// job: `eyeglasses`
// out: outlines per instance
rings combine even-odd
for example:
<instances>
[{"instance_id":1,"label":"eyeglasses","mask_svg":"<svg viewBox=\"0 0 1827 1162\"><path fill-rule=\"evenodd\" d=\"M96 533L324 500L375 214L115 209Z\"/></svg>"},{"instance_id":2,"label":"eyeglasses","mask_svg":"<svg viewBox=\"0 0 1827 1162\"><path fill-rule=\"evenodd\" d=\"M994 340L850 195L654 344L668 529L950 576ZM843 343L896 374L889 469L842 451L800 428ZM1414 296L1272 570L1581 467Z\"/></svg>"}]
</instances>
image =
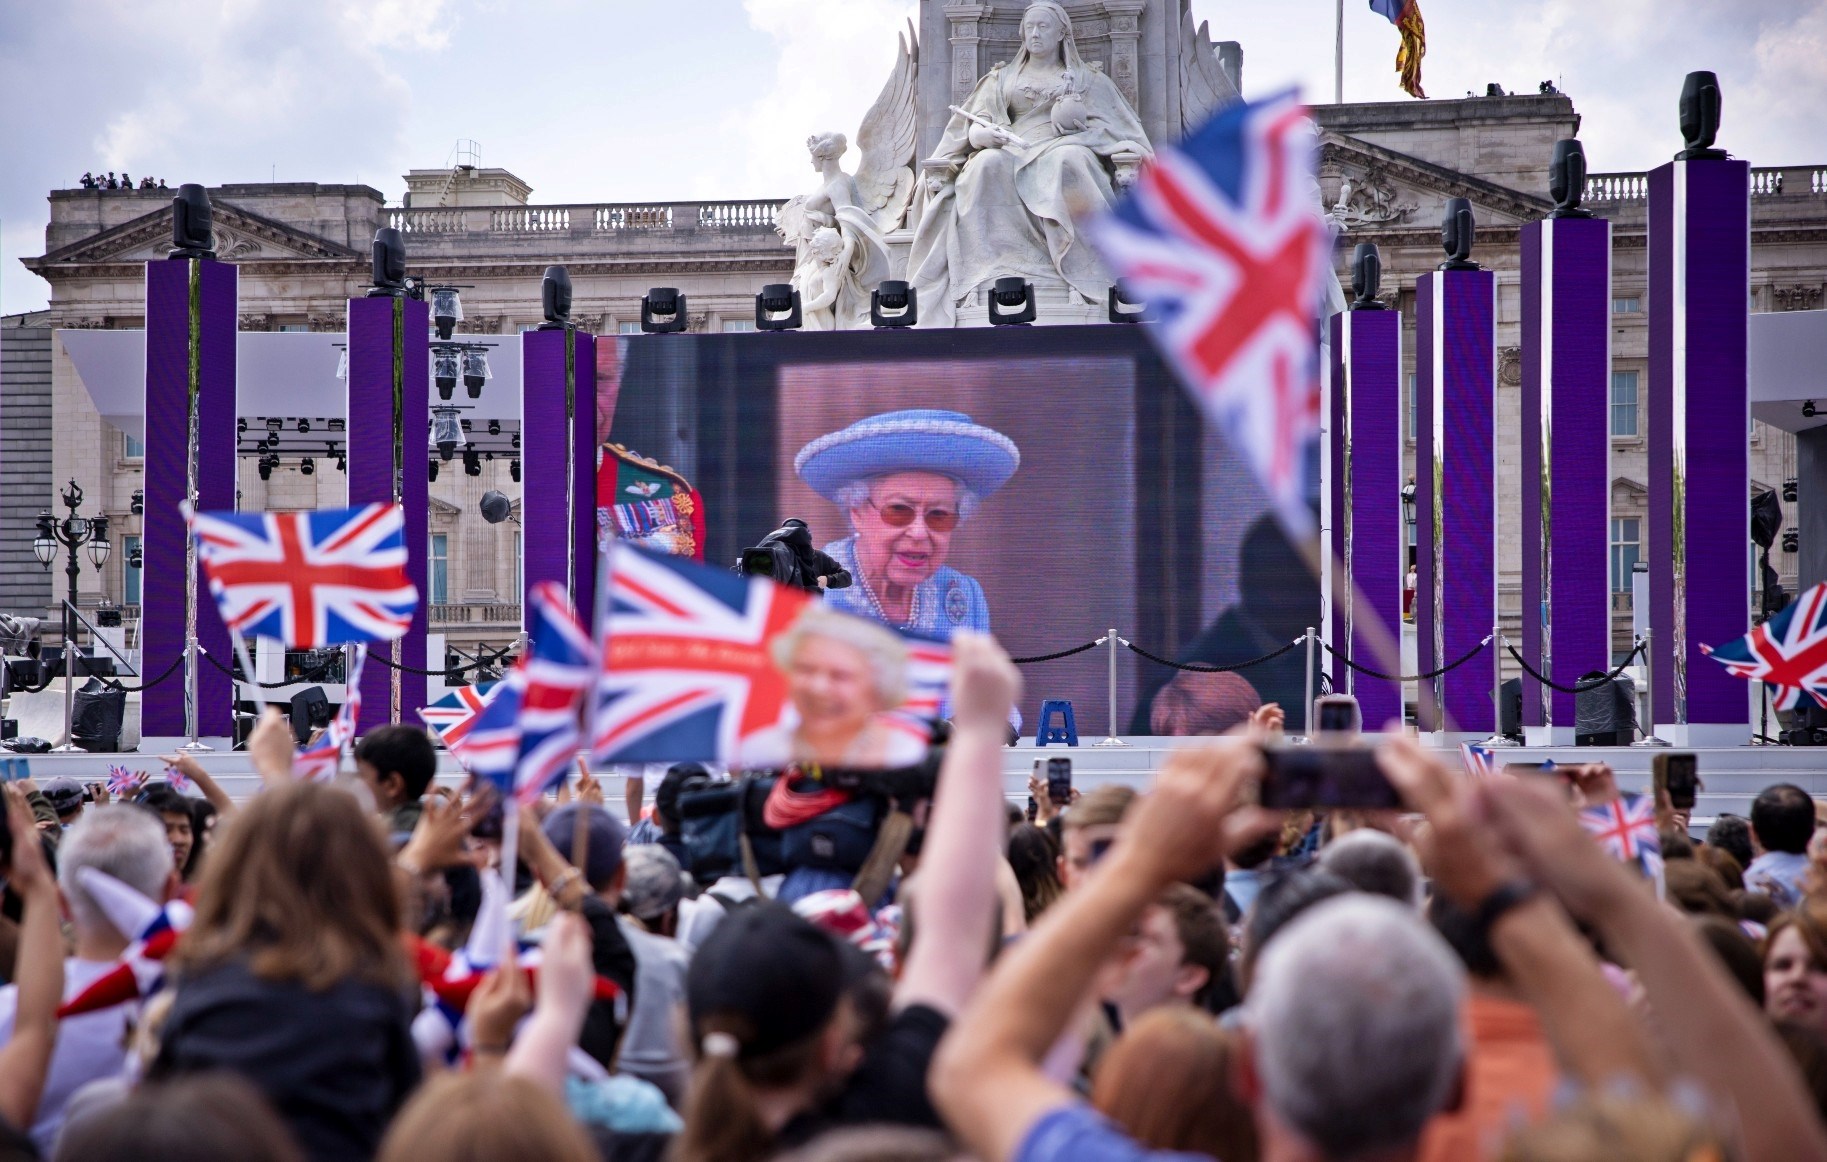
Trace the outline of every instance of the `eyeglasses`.
<instances>
[{"instance_id":1,"label":"eyeglasses","mask_svg":"<svg viewBox=\"0 0 1827 1162\"><path fill-rule=\"evenodd\" d=\"M898 528L908 527L920 513L913 505L896 502L885 505L874 505L886 525ZM942 533L951 531L958 524L959 516L957 512L945 509L927 509L924 514L924 524L929 530Z\"/></svg>"}]
</instances>

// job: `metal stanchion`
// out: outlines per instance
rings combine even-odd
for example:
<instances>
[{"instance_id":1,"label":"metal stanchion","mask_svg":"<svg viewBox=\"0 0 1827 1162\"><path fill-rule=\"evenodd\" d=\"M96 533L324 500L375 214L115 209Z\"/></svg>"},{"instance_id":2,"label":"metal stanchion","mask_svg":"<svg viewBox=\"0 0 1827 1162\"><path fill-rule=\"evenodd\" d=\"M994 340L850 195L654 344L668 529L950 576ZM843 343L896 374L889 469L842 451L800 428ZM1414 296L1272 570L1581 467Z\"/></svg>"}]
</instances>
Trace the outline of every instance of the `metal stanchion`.
<instances>
[{"instance_id":1,"label":"metal stanchion","mask_svg":"<svg viewBox=\"0 0 1827 1162\"><path fill-rule=\"evenodd\" d=\"M1108 668L1108 735L1093 745L1099 747L1126 747L1130 745L1117 736L1117 696L1118 652L1122 644L1115 627L1107 629L1107 640L1109 649Z\"/></svg>"},{"instance_id":2,"label":"metal stanchion","mask_svg":"<svg viewBox=\"0 0 1827 1162\"><path fill-rule=\"evenodd\" d=\"M1305 641L1306 649L1305 699L1303 709L1303 737L1311 739L1313 726L1312 719L1315 696L1315 680L1317 637L1314 626L1306 629Z\"/></svg>"},{"instance_id":3,"label":"metal stanchion","mask_svg":"<svg viewBox=\"0 0 1827 1162\"><path fill-rule=\"evenodd\" d=\"M1502 732L1502 659L1505 643L1500 624L1494 624L1490 641L1493 652L1493 699L1494 727L1493 734L1480 745L1488 748L1501 747L1517 747L1522 745Z\"/></svg>"},{"instance_id":4,"label":"metal stanchion","mask_svg":"<svg viewBox=\"0 0 1827 1162\"><path fill-rule=\"evenodd\" d=\"M1671 747L1669 743L1656 736L1655 729L1654 671L1653 666L1652 631L1646 627L1641 639L1645 691L1647 696L1648 712L1646 716L1650 721L1641 727L1644 737L1630 744L1636 747Z\"/></svg>"}]
</instances>

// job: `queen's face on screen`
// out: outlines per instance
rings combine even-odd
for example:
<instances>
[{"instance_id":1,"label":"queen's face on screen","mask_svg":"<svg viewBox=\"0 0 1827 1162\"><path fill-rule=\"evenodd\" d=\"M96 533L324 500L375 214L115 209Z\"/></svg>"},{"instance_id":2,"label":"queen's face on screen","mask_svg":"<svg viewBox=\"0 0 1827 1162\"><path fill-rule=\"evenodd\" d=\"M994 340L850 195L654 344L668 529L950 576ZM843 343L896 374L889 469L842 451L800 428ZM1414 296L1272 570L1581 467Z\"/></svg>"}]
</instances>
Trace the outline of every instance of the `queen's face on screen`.
<instances>
[{"instance_id":1,"label":"queen's face on screen","mask_svg":"<svg viewBox=\"0 0 1827 1162\"><path fill-rule=\"evenodd\" d=\"M849 508L849 519L856 536L856 559L864 581L880 599L907 591L932 577L945 562L960 516L962 486L949 476L929 471L904 471L875 477L866 481L866 492Z\"/></svg>"}]
</instances>

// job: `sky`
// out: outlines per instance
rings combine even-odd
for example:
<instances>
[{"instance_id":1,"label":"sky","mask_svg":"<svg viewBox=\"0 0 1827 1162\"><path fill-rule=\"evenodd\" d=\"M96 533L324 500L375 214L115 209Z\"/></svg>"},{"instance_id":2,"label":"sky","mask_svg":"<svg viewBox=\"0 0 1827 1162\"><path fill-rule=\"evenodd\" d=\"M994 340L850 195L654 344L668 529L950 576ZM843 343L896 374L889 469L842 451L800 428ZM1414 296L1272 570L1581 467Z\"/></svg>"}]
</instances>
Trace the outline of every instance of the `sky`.
<instances>
[{"instance_id":1,"label":"sky","mask_svg":"<svg viewBox=\"0 0 1827 1162\"><path fill-rule=\"evenodd\" d=\"M851 135L889 73L912 0L116 0L0 0L0 314L42 308L49 288L17 261L43 252L49 189L74 187L85 169L215 184L266 180L369 183L398 205L407 169L446 166L459 138L478 141L484 166L504 166L532 185L534 203L784 198L812 184L803 141L810 133L833 128ZM1675 105L1685 72L1703 67L1719 73L1725 106L1719 144L1756 165L1827 164L1827 0L1420 0L1429 36L1423 83L1435 98L1483 92L1491 81L1521 93L1549 78L1574 99L1593 172L1645 170L1680 148ZM1335 0L1191 0L1195 19L1210 21L1213 39L1242 42L1246 97L1299 85L1312 101L1332 99ZM1345 100L1396 100L1396 30L1359 0L1345 0Z\"/></svg>"}]
</instances>

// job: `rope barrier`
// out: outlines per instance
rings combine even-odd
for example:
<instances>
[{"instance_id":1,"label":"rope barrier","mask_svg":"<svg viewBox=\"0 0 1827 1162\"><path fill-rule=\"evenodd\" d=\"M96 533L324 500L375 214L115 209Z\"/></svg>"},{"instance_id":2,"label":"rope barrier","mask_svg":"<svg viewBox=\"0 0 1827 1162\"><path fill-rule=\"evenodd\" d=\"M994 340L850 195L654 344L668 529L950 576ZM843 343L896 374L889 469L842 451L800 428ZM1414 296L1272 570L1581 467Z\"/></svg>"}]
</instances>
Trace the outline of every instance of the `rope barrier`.
<instances>
[{"instance_id":1,"label":"rope barrier","mask_svg":"<svg viewBox=\"0 0 1827 1162\"><path fill-rule=\"evenodd\" d=\"M1106 644L1109 637L1101 637L1093 641L1068 649L1040 655L1011 658L1011 662L1018 665L1040 663L1076 655Z\"/></svg>"},{"instance_id":2,"label":"rope barrier","mask_svg":"<svg viewBox=\"0 0 1827 1162\"><path fill-rule=\"evenodd\" d=\"M1227 673L1265 663L1283 655L1305 643L1307 636L1303 634L1285 646L1259 657L1242 662L1228 665L1213 665L1178 663L1150 652L1119 636L1118 641L1126 648L1151 661L1178 670L1196 673Z\"/></svg>"},{"instance_id":3,"label":"rope barrier","mask_svg":"<svg viewBox=\"0 0 1827 1162\"><path fill-rule=\"evenodd\" d=\"M1506 637L1503 644L1508 653L1529 676L1543 685L1560 692L1577 695L1606 686L1616 679L1646 647L1640 639L1619 665L1601 677L1578 682L1570 686L1559 684L1533 670Z\"/></svg>"},{"instance_id":4,"label":"rope barrier","mask_svg":"<svg viewBox=\"0 0 1827 1162\"><path fill-rule=\"evenodd\" d=\"M184 661L184 657L181 652L161 675L137 686L127 686L112 678L98 678L107 689L126 693L142 692L167 680L181 667Z\"/></svg>"},{"instance_id":5,"label":"rope barrier","mask_svg":"<svg viewBox=\"0 0 1827 1162\"><path fill-rule=\"evenodd\" d=\"M441 677L448 683L471 671L501 665L506 659L506 652L492 659L481 659L466 665L448 668L430 669L416 667L403 663L395 663L378 653L370 653L369 660L377 663L387 669L427 677Z\"/></svg>"},{"instance_id":6,"label":"rope barrier","mask_svg":"<svg viewBox=\"0 0 1827 1162\"><path fill-rule=\"evenodd\" d=\"M231 667L225 666L204 650L199 649L198 654L219 671L229 677L231 681L261 689L275 689L303 683L318 683L326 680L331 668L328 664L316 670L272 682L264 682L254 681L237 675Z\"/></svg>"},{"instance_id":7,"label":"rope barrier","mask_svg":"<svg viewBox=\"0 0 1827 1162\"><path fill-rule=\"evenodd\" d=\"M1388 675L1361 665L1324 642L1319 643L1326 652L1354 671L1374 678L1402 682L1424 681L1433 679L1468 663L1492 643L1492 635L1487 636L1463 657L1433 671L1415 675Z\"/></svg>"}]
</instances>

